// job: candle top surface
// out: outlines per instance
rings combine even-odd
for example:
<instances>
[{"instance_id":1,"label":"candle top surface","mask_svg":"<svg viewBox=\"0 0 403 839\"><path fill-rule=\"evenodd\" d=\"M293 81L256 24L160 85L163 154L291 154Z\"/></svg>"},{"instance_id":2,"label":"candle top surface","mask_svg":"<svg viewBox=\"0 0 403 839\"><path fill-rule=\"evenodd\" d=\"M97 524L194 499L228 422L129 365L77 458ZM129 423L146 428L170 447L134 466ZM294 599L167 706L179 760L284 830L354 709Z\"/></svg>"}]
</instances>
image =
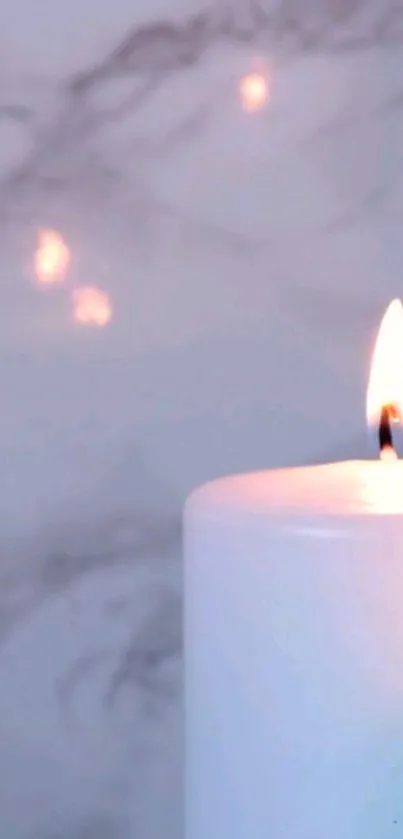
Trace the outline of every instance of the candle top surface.
<instances>
[{"instance_id":1,"label":"candle top surface","mask_svg":"<svg viewBox=\"0 0 403 839\"><path fill-rule=\"evenodd\" d=\"M217 514L264 514L274 517L287 515L304 516L356 516L403 515L403 459L389 463L376 460L362 460L303 467L262 471L218 479L195 490L188 501L187 509Z\"/></svg>"}]
</instances>

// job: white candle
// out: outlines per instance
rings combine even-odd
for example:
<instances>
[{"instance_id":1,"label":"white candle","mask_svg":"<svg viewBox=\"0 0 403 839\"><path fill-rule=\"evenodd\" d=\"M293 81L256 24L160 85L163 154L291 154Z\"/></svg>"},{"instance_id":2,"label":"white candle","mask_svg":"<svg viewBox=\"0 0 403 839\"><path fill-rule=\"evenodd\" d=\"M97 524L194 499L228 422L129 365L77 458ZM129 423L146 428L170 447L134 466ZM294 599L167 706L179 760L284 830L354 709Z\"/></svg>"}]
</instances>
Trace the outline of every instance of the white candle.
<instances>
[{"instance_id":1,"label":"white candle","mask_svg":"<svg viewBox=\"0 0 403 839\"><path fill-rule=\"evenodd\" d=\"M186 810L186 839L387 839L403 835L403 518L403 462L390 458L384 461L361 461L252 474L219 480L196 491L187 502L185 515ZM374 417L374 381L380 379L375 369L369 390L368 411ZM373 362L385 357L378 348ZM399 393L392 403L400 408ZM378 414L385 403L381 393ZM387 317L396 316L396 304ZM394 394L388 389L388 404Z\"/></svg>"}]
</instances>

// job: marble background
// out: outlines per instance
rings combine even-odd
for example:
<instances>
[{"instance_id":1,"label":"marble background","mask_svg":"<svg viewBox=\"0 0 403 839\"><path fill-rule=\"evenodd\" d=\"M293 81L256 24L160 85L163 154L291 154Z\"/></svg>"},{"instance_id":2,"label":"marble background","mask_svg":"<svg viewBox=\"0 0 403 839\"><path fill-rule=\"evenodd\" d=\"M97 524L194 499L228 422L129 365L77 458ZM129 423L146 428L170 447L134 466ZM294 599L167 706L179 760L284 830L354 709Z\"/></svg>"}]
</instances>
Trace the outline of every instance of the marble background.
<instances>
[{"instance_id":1,"label":"marble background","mask_svg":"<svg viewBox=\"0 0 403 839\"><path fill-rule=\"evenodd\" d=\"M222 473L365 453L365 392L371 346L381 315L390 299L401 294L403 2L332 2L152 0L134 11L129 1L15 2L0 11L0 240L2 257L0 291L0 455L1 590L0 599L0 833L10 839L179 839L182 833L182 768L180 511L186 494L197 484ZM61 230L73 253L71 282L107 288L114 305L114 319L106 330L82 329L71 318L69 287L39 290L32 279L32 256L39 227ZM270 77L270 102L260 113L244 113L239 102L239 79L256 65L262 61Z\"/></svg>"}]
</instances>

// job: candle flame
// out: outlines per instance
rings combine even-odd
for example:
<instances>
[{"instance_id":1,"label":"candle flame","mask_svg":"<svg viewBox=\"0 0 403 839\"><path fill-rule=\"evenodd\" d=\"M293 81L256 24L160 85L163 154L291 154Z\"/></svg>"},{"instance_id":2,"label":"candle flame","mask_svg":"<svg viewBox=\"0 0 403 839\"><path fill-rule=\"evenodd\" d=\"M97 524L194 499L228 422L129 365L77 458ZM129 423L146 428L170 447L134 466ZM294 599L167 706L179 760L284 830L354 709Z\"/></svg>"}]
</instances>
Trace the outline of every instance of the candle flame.
<instances>
[{"instance_id":1,"label":"candle flame","mask_svg":"<svg viewBox=\"0 0 403 839\"><path fill-rule=\"evenodd\" d=\"M389 305L382 320L374 350L367 392L366 409L368 425L379 425L383 409L387 407L390 423L402 422L403 416L403 307L400 299L395 299ZM382 454L383 459L391 459L395 456L394 451L388 447Z\"/></svg>"}]
</instances>

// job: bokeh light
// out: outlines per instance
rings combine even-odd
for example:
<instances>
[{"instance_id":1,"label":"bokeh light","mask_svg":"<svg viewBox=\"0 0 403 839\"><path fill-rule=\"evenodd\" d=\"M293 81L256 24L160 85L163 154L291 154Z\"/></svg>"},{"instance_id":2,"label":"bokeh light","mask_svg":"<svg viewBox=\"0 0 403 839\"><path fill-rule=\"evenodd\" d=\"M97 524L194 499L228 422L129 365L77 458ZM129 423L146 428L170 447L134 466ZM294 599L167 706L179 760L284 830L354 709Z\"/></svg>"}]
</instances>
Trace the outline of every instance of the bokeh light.
<instances>
[{"instance_id":1,"label":"bokeh light","mask_svg":"<svg viewBox=\"0 0 403 839\"><path fill-rule=\"evenodd\" d=\"M255 112L261 110L267 103L269 96L269 87L267 75L259 71L255 71L247 74L240 80L239 89L242 107L246 112Z\"/></svg>"},{"instance_id":2,"label":"bokeh light","mask_svg":"<svg viewBox=\"0 0 403 839\"><path fill-rule=\"evenodd\" d=\"M44 229L38 232L37 246L34 257L34 271L37 282L42 285L48 285L60 283L65 279L71 260L71 255L67 244L60 233L55 230L49 229Z\"/></svg>"},{"instance_id":3,"label":"bokeh light","mask_svg":"<svg viewBox=\"0 0 403 839\"><path fill-rule=\"evenodd\" d=\"M106 326L111 321L113 314L112 305L108 294L96 287L90 286L73 289L73 296L74 319L77 323L102 327Z\"/></svg>"}]
</instances>

